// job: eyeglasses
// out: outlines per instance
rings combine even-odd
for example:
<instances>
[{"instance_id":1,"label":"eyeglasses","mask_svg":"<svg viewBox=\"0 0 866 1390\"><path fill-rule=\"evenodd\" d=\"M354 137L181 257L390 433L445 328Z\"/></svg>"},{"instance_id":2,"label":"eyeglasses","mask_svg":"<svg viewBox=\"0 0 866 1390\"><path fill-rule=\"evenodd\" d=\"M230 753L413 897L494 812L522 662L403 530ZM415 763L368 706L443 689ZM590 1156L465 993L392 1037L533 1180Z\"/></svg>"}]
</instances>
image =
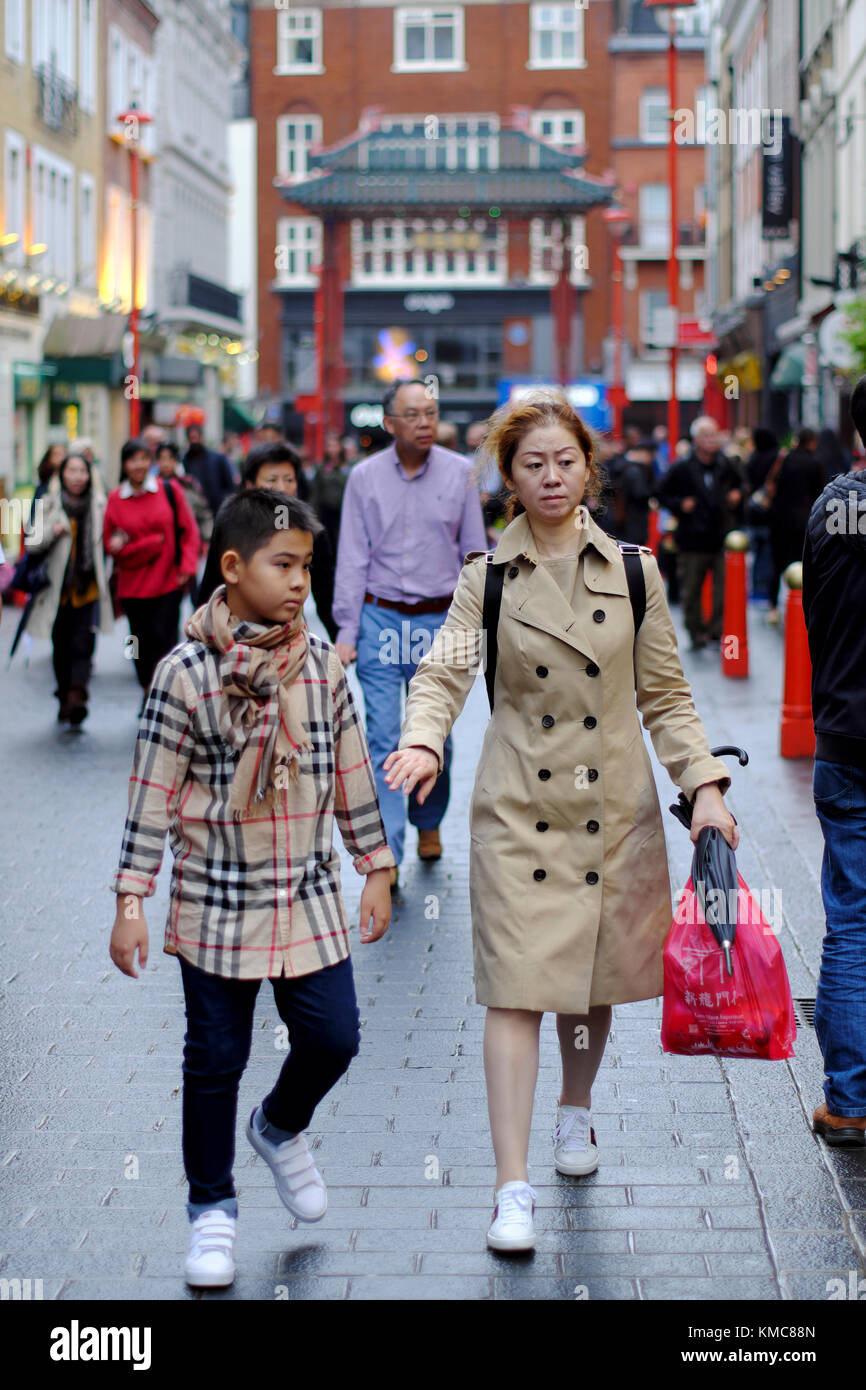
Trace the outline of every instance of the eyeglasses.
<instances>
[{"instance_id":1,"label":"eyeglasses","mask_svg":"<svg viewBox=\"0 0 866 1390\"><path fill-rule=\"evenodd\" d=\"M426 420L433 420L437 418L439 413L438 407L432 407L422 411L414 410L410 410L401 414L395 414L391 418L401 418L411 423L416 421L422 417Z\"/></svg>"}]
</instances>

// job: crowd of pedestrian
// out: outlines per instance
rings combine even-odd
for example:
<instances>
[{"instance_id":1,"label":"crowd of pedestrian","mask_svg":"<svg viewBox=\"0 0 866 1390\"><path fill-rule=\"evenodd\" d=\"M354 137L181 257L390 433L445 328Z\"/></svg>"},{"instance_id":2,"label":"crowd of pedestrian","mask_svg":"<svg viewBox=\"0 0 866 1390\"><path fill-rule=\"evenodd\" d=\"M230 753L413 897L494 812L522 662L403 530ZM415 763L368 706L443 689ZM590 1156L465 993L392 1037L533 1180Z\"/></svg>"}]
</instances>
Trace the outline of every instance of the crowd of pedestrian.
<instances>
[{"instance_id":1,"label":"crowd of pedestrian","mask_svg":"<svg viewBox=\"0 0 866 1390\"><path fill-rule=\"evenodd\" d=\"M249 1116L247 1140L272 1170L280 1200L302 1222L323 1219L328 1195L302 1131L359 1048L358 1013L333 834L334 819L364 885L360 940L369 945L387 931L410 822L420 860L439 860L450 793L451 733L488 644L490 716L470 807L470 900L477 999L486 1009L484 1060L497 1179L488 1246L506 1253L534 1247L534 1197L527 1166L541 1016L556 1013L563 1075L551 1156L561 1174L585 1176L600 1162L590 1098L616 1004L658 996L671 905L661 813L639 715L661 761L693 807L691 839L712 826L736 849L739 832L724 802L728 770L712 755L679 658L668 604L679 602L694 652L722 639L726 535L745 527L751 539L751 589L776 623L781 575L802 556L818 742L814 792L826 846L822 885L829 919L817 1013L828 1078L814 1129L832 1143L866 1143L866 860L864 670L856 615L866 572L862 538L833 544L821 510L856 478L834 432L801 428L787 449L767 426L726 434L710 416L697 417L683 440L629 423L620 440L596 438L560 391L539 389L468 426L463 441L421 379L394 381L382 401L387 446L359 459L356 440L326 432L320 460L267 424L245 452L233 437L210 449L200 425L187 424L185 452L155 423L122 445L119 486L107 492L89 440L45 451L19 574L30 587L22 628L51 642L59 721L78 729L86 717L96 637L122 615L142 697L110 950L117 967L132 977L148 956L143 900L154 893L167 833L185 872L174 877L164 950L179 957L188 1021L184 1052L183 1156L189 1183L187 1282L207 1288L232 1282L238 1207L232 1171L236 1109L260 981L269 979L292 1046L272 1090ZM866 432L866 378L853 399L855 427ZM309 631L303 609L310 595L328 640ZM364 699L363 718L345 676L354 662ZM180 632L184 596L194 609Z\"/></svg>"}]
</instances>

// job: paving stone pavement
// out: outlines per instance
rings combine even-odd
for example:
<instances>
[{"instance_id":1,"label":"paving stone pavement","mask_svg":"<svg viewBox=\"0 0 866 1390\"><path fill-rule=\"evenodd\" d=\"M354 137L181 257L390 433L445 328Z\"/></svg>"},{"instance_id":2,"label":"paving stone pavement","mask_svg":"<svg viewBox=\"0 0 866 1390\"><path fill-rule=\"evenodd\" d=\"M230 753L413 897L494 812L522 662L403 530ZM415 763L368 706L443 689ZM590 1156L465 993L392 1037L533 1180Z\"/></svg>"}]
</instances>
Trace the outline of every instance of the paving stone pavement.
<instances>
[{"instance_id":1,"label":"paving stone pavement","mask_svg":"<svg viewBox=\"0 0 866 1390\"><path fill-rule=\"evenodd\" d=\"M47 1299L259 1299L826 1300L829 1279L866 1275L866 1153L832 1153L812 1137L808 1121L821 1096L821 1058L812 1029L801 1028L795 1060L773 1063L665 1056L659 1044L660 1000L618 1007L592 1102L602 1161L596 1174L578 1181L559 1176L552 1167L550 1138L559 1078L554 1020L545 1017L530 1161L539 1201L535 1255L508 1258L485 1250L494 1178L482 1068L483 1010L474 1001L468 904L468 803L488 707L480 677L457 724L452 804L443 827L444 859L422 865L410 830L400 895L386 940L362 948L354 931L354 963L364 1031L361 1054L315 1115L310 1139L329 1190L330 1209L321 1225L297 1228L276 1197L269 1172L245 1142L241 1128L282 1062L277 1014L267 984L260 992L251 1061L241 1087L236 1174L240 1205L237 1281L230 1291L192 1294L181 1277L187 1234L180 1136L183 1006L178 964L161 953L168 871L148 909L152 955L138 982L120 976L106 954L114 903L107 888L119 848L139 695L122 651L122 627L100 643L89 724L77 736L55 725L49 650L43 642L5 668L17 611L5 611L0 629L0 723L6 816L0 939L2 1022L0 1178L0 1279L41 1279ZM782 637L750 609L751 678L722 681L716 651L682 655L711 743L744 743L752 763L734 771L729 802L741 826L738 866L753 889L782 891L782 942L795 997L814 997L823 923L819 886L821 839L810 794L811 761L784 762L777 754ZM691 846L683 829L666 814L673 890L687 877ZM343 854L346 901L355 921L362 885ZM663 807L676 792L656 763Z\"/></svg>"}]
</instances>

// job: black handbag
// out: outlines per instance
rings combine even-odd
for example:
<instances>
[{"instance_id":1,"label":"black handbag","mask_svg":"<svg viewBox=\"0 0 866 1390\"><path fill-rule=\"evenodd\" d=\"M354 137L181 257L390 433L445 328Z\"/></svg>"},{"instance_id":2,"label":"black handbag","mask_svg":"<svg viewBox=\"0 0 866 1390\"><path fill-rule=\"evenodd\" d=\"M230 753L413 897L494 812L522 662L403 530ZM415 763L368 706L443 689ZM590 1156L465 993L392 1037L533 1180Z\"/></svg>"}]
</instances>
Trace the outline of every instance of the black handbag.
<instances>
[{"instance_id":1,"label":"black handbag","mask_svg":"<svg viewBox=\"0 0 866 1390\"><path fill-rule=\"evenodd\" d=\"M16 566L9 588L29 595L34 597L45 589L49 587L51 582L48 574L47 561L44 555L33 555L26 551L20 558Z\"/></svg>"}]
</instances>

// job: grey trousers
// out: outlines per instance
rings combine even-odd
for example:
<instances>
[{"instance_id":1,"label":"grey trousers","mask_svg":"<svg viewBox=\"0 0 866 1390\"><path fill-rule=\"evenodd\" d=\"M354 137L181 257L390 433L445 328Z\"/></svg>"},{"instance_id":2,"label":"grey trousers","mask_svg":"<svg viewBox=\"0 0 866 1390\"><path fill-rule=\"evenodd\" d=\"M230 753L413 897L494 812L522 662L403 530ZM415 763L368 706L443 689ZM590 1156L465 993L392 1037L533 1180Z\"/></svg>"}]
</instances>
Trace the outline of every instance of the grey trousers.
<instances>
[{"instance_id":1,"label":"grey trousers","mask_svg":"<svg viewBox=\"0 0 866 1390\"><path fill-rule=\"evenodd\" d=\"M725 570L725 552L723 548L715 552L680 552L677 557L677 567L684 620L689 635L693 642L706 640L707 636L717 639L722 638ZM704 621L701 600L701 594L706 572L712 573L713 597L712 617L708 628Z\"/></svg>"}]
</instances>

